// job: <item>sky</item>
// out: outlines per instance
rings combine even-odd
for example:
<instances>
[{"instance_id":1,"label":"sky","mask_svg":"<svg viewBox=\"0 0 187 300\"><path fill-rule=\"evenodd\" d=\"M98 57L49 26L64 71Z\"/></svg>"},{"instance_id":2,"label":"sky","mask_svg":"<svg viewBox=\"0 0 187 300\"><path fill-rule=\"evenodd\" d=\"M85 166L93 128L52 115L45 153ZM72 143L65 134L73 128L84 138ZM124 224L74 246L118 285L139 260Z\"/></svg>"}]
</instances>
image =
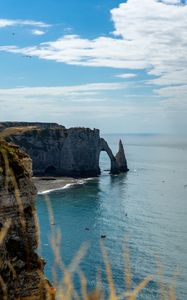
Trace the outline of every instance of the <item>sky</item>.
<instances>
[{"instance_id":1,"label":"sky","mask_svg":"<svg viewBox=\"0 0 187 300\"><path fill-rule=\"evenodd\" d=\"M129 0L125 1L115 0L34 0L30 1L20 0L0 0L0 121L30 121L57 122L67 127L81 126L95 128L100 128L103 133L152 133L187 134L187 0Z\"/></svg>"}]
</instances>

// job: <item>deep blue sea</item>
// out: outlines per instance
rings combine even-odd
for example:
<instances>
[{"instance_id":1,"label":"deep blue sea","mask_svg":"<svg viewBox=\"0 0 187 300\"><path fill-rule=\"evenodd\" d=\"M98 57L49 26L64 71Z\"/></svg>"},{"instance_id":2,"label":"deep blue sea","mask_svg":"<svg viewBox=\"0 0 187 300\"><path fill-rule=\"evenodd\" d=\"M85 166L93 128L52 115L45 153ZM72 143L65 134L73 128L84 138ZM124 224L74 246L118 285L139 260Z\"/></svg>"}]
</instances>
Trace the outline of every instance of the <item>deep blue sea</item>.
<instances>
[{"instance_id":1,"label":"deep blue sea","mask_svg":"<svg viewBox=\"0 0 187 300\"><path fill-rule=\"evenodd\" d=\"M156 276L160 263L163 274L162 282L167 285L172 283L174 277L176 274L176 291L178 300L187 300L187 137L178 136L145 135L103 135L107 140L113 151L117 152L119 138L122 138L130 171L126 174L117 176L110 176L106 170L110 168L110 161L105 153L101 153L100 164L103 173L97 178L88 180L83 184L52 192L49 196L56 223L50 224L46 203L44 195L38 195L37 204L37 209L40 227L41 242L39 252L46 260L45 272L48 278L53 281L54 256L50 241L51 229L56 232L61 231L62 238L59 244L60 251L64 264L68 266L84 241L89 243L89 248L79 267L86 275L88 282L88 289L92 290L95 286L97 270L101 268L103 287L107 293L108 285L105 275L105 269L100 247L101 235L107 235L103 242L108 252L116 289L119 294L123 291L125 286L124 275L124 252L125 240L128 239L128 244L133 284L133 288L148 275L156 275L149 284L142 291L137 299L159 299L158 282L160 276ZM60 268L55 267L57 274L57 279L60 283L62 275ZM75 276L75 285L79 290L79 280Z\"/></svg>"}]
</instances>

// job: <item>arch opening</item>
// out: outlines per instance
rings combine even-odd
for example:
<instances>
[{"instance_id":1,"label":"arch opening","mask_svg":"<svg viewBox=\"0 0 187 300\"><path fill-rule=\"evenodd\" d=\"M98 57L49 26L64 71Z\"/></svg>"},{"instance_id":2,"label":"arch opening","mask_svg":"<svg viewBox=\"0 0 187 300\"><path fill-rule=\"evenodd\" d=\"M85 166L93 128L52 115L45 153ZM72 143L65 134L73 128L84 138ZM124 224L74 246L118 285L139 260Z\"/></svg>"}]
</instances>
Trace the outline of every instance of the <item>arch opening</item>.
<instances>
[{"instance_id":1,"label":"arch opening","mask_svg":"<svg viewBox=\"0 0 187 300\"><path fill-rule=\"evenodd\" d=\"M110 158L108 154L105 150L101 150L99 156L99 166L101 174L106 173L110 173L111 169L111 162Z\"/></svg>"},{"instance_id":2,"label":"arch opening","mask_svg":"<svg viewBox=\"0 0 187 300\"><path fill-rule=\"evenodd\" d=\"M48 166L45 170L45 175L49 176L53 176L57 175L57 171L55 167L52 165Z\"/></svg>"},{"instance_id":3,"label":"arch opening","mask_svg":"<svg viewBox=\"0 0 187 300\"><path fill-rule=\"evenodd\" d=\"M100 140L100 152L103 151L105 151L107 154L109 158L111 163L110 172L112 174L119 174L119 168L117 164L116 160L111 150L106 141L102 138Z\"/></svg>"}]
</instances>

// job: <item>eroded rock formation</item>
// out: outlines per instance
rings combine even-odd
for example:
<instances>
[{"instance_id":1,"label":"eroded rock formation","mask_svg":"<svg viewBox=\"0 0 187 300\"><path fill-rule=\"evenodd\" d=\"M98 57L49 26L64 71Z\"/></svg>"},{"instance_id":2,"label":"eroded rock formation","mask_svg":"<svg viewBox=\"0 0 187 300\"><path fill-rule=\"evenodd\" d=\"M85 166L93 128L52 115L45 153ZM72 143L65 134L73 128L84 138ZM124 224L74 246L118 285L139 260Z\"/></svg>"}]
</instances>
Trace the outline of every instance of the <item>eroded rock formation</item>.
<instances>
[{"instance_id":1,"label":"eroded rock formation","mask_svg":"<svg viewBox=\"0 0 187 300\"><path fill-rule=\"evenodd\" d=\"M14 300L15 299L32 299L37 300L54 299L54 292L49 283L45 278L43 272L44 262L35 252L38 245L38 231L35 212L35 205L36 189L31 179L31 161L30 157L16 146L10 145L0 139L0 299Z\"/></svg>"},{"instance_id":2,"label":"eroded rock formation","mask_svg":"<svg viewBox=\"0 0 187 300\"><path fill-rule=\"evenodd\" d=\"M50 124L46 123L14 123L8 122L0 124L1 130L8 127L10 135L8 140L20 146L31 156L33 163L33 174L36 176L44 176L42 175L56 176L85 177L96 176L100 174L99 162L100 152L102 151L106 151L111 161L111 167L110 174L118 174L121 172L127 172L128 170L124 152L121 147L116 159L104 138L100 138L100 134L98 129L80 128L73 128L67 129L60 125L54 123Z\"/></svg>"},{"instance_id":3,"label":"eroded rock formation","mask_svg":"<svg viewBox=\"0 0 187 300\"><path fill-rule=\"evenodd\" d=\"M127 165L127 161L125 155L124 148L121 140L120 138L119 145L119 149L115 157L118 167L120 172L127 172L129 170Z\"/></svg>"},{"instance_id":4,"label":"eroded rock formation","mask_svg":"<svg viewBox=\"0 0 187 300\"><path fill-rule=\"evenodd\" d=\"M105 151L108 155L110 159L111 163L111 167L110 172L112 174L119 174L120 172L119 167L115 158L109 146L108 147L108 143L102 138L100 140L100 151Z\"/></svg>"}]
</instances>

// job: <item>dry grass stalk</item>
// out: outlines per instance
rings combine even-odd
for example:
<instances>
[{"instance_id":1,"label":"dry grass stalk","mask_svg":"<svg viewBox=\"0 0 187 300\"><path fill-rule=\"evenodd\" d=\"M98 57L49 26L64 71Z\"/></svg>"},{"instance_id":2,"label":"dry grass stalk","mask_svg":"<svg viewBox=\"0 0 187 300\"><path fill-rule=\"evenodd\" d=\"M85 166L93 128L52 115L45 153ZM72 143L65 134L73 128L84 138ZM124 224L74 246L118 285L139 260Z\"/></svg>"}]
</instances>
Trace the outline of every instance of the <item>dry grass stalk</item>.
<instances>
[{"instance_id":1,"label":"dry grass stalk","mask_svg":"<svg viewBox=\"0 0 187 300\"><path fill-rule=\"evenodd\" d=\"M4 241L4 240L11 225L11 220L6 220L6 221L3 226L0 232L0 247Z\"/></svg>"},{"instance_id":2,"label":"dry grass stalk","mask_svg":"<svg viewBox=\"0 0 187 300\"><path fill-rule=\"evenodd\" d=\"M1 300L8 300L8 295L7 288L6 284L0 274L0 284L3 294L3 299Z\"/></svg>"}]
</instances>

